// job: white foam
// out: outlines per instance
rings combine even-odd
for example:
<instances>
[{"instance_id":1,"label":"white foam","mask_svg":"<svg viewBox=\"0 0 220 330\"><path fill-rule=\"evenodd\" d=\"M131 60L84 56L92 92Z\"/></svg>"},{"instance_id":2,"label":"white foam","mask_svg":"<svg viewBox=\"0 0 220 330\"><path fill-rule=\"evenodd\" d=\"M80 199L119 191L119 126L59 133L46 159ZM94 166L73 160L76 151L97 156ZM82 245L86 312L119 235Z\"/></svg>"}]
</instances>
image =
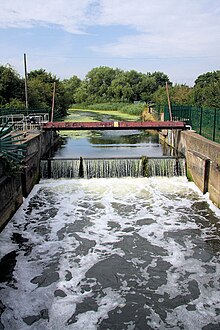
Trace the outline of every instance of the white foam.
<instances>
[{"instance_id":1,"label":"white foam","mask_svg":"<svg viewBox=\"0 0 220 330\"><path fill-rule=\"evenodd\" d=\"M154 328L170 326L178 327L178 321L186 327L195 326L201 327L219 320L215 310L220 304L218 293L220 286L218 279L220 275L219 256L208 244L207 238L219 239L215 226L209 224L205 217L192 208L195 201L207 201L195 187L184 178L122 178L124 179L58 180L45 180L36 186L0 236L1 256L18 249L17 261L13 275L16 280L15 289L3 282L4 290L0 290L0 298L6 307L2 315L2 322L7 329L60 329L64 327L72 329L96 329L103 320L109 317L109 312L117 309L122 315L126 302L126 294L136 294L135 287L130 288L125 273L117 274L120 280L118 291L110 287L104 289L96 296L94 292L95 286L100 286L97 279L86 278L87 272L99 263L114 255L125 258L129 254L128 262L140 275L136 274L134 278L138 286L151 290L148 286L152 279L151 271L156 270L162 260L167 266L167 270L162 270L167 283L159 284L154 292L160 296L158 301L162 302L168 294L169 299L190 294L189 284L193 281L198 285L198 294L190 303L194 305L195 311L188 311L185 306L179 306L169 312L165 323L158 312L151 307L145 306L151 313L151 319L147 321L148 325ZM75 316L75 323L67 323L76 310L77 304L83 304L85 298L93 298L97 304L97 311L89 310ZM142 238L143 248L139 256L134 250L122 246L125 239L134 239ZM27 316L39 315L43 309L48 309L49 321L41 318L30 327L22 320ZM23 238L28 239L19 250L19 245L12 241L11 235L15 232L21 234ZM46 271L50 272L49 277L55 273L59 274L59 279L47 284ZM135 329L135 320L129 320L124 324L129 329ZM158 281L161 275L155 273L152 278ZM199 220L207 223L207 228L200 226ZM56 290L63 292L63 296L55 295ZM143 255L148 255L148 265ZM202 260L200 253L207 253ZM214 213L218 220L218 212ZM213 273L207 269L214 269Z\"/></svg>"}]
</instances>

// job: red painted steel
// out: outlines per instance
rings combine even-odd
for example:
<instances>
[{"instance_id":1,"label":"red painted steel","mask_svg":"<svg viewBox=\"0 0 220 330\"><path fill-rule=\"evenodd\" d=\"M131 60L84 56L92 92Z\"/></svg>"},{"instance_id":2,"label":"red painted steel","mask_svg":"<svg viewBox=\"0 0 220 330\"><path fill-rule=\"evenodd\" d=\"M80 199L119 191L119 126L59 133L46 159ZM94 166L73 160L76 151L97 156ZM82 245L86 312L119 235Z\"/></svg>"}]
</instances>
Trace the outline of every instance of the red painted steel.
<instances>
[{"instance_id":1,"label":"red painted steel","mask_svg":"<svg viewBox=\"0 0 220 330\"><path fill-rule=\"evenodd\" d=\"M185 129L185 123L178 121L164 121L154 122L150 121L144 122L121 122L113 121L111 122L50 122L43 124L43 129L64 130L115 130L138 129L153 130L170 129Z\"/></svg>"}]
</instances>

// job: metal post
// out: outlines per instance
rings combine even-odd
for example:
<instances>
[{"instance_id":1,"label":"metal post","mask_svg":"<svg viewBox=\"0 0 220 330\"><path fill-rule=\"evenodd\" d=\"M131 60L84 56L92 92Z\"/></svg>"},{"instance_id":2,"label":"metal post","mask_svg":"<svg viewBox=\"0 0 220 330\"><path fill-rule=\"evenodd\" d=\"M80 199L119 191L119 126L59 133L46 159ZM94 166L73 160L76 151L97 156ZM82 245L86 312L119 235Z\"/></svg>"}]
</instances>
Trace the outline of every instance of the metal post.
<instances>
[{"instance_id":1,"label":"metal post","mask_svg":"<svg viewBox=\"0 0 220 330\"><path fill-rule=\"evenodd\" d=\"M216 119L217 113L217 109L215 109L214 116L214 121L213 134L213 141L215 141L216 126Z\"/></svg>"},{"instance_id":2,"label":"metal post","mask_svg":"<svg viewBox=\"0 0 220 330\"><path fill-rule=\"evenodd\" d=\"M190 107L189 110L190 108L189 115L189 124L192 128L193 125L192 124L192 113L193 109L191 105Z\"/></svg>"},{"instance_id":3,"label":"metal post","mask_svg":"<svg viewBox=\"0 0 220 330\"><path fill-rule=\"evenodd\" d=\"M25 81L25 107L27 111L27 115L28 113L28 95L27 80L27 63L26 54L24 54L24 65Z\"/></svg>"},{"instance_id":4,"label":"metal post","mask_svg":"<svg viewBox=\"0 0 220 330\"><path fill-rule=\"evenodd\" d=\"M201 112L200 117L200 130L199 134L201 135L202 131L202 126L203 112L203 108L200 108Z\"/></svg>"}]
</instances>

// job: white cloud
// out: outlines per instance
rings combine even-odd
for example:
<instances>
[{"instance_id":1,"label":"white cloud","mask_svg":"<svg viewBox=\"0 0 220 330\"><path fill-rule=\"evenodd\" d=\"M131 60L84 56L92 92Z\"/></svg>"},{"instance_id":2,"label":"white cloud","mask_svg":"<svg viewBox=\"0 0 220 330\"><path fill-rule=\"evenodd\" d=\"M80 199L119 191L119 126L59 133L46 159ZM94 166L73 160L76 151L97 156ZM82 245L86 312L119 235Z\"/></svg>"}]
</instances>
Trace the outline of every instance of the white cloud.
<instances>
[{"instance_id":1,"label":"white cloud","mask_svg":"<svg viewBox=\"0 0 220 330\"><path fill-rule=\"evenodd\" d=\"M36 26L46 26L55 25L59 26L65 30L69 32L76 33L80 33L83 31L83 27L88 24L88 18L86 12L92 0L82 0L78 1L64 0L38 0L34 1L26 0L1 0L0 23L0 27L5 28L10 27L21 28L19 27L27 28Z\"/></svg>"},{"instance_id":2,"label":"white cloud","mask_svg":"<svg viewBox=\"0 0 220 330\"><path fill-rule=\"evenodd\" d=\"M19 28L20 27L29 28L35 26L51 26L55 25L69 32L77 34L81 33L85 33L90 26L110 26L114 25L127 26L131 27L136 31L136 35L129 35L118 38L113 43L91 48L97 51L107 53L114 56L134 56L138 55L157 56L168 56L169 53L175 56L197 56L198 54L209 55L220 51L220 5L218 0L212 0L212 2L205 0L184 0L180 1L174 0L82 0L38 0L34 1L26 0L1 0L0 23L0 27L4 28L11 27Z\"/></svg>"},{"instance_id":3,"label":"white cloud","mask_svg":"<svg viewBox=\"0 0 220 330\"><path fill-rule=\"evenodd\" d=\"M220 56L220 4L219 0L127 0L0 0L1 4L0 13L0 28L6 29L11 27L18 28L45 27L61 29L70 33L69 38L73 34L87 34L86 43L78 44L84 50L89 49L89 56L94 57L92 51L98 54L97 59L98 64L103 57L127 58L150 58L159 60L151 62L155 70L158 68L182 77L186 74L192 76L193 68L190 62L181 64L177 63L160 62L160 58L177 58L184 59L188 57L205 58L203 63L199 60L194 71L199 72L205 72L205 70L215 70L219 68L219 59L211 56ZM72 56L73 52L62 40L62 45L53 44L52 53L59 57L65 63L65 55ZM98 38L89 38L90 28L98 27L105 27L109 33L103 41ZM67 70L64 63L55 64L52 68L52 59L48 63L50 71L56 71L60 69L60 76L66 70L67 72L73 70L71 65ZM34 53L35 49L39 52L48 53L51 49L41 49L37 43L36 47L30 44L30 53ZM90 66L94 65L94 61L88 61L83 65L82 69L76 66L76 70L84 71ZM16 41L12 43L18 54L23 53L23 49ZM9 52L10 43L4 49L8 63L11 52ZM115 27L119 27L121 33L117 35ZM114 27L114 38L111 34L111 27ZM140 65L141 61L136 61L137 70ZM122 29L127 26L131 29ZM132 67L136 66L133 61Z\"/></svg>"},{"instance_id":4,"label":"white cloud","mask_svg":"<svg viewBox=\"0 0 220 330\"><path fill-rule=\"evenodd\" d=\"M218 53L220 56L220 15L219 10L220 6L219 1L195 1L183 0L177 3L177 0L169 0L165 1L159 0L150 0L146 1L138 0L134 1L120 0L120 7L117 0L103 0L103 11L99 23L104 25L117 24L129 25L134 27L137 31L137 35L129 35L121 37L113 43L104 45L99 51L117 56L135 56L139 54L151 56L153 55L160 56L189 56L210 55ZM93 50L99 50L94 47Z\"/></svg>"}]
</instances>

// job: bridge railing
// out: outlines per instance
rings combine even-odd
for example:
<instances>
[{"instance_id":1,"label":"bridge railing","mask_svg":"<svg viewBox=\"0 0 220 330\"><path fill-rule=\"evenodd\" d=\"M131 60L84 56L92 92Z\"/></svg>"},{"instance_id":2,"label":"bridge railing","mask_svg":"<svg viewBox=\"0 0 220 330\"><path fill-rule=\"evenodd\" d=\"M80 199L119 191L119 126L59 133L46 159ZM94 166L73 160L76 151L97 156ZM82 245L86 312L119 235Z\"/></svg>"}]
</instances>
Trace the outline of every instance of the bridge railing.
<instances>
[{"instance_id":1,"label":"bridge railing","mask_svg":"<svg viewBox=\"0 0 220 330\"><path fill-rule=\"evenodd\" d=\"M184 105L185 106L176 105L172 105L172 116L174 121L182 121L186 122L186 124L191 126L193 130L194 130L199 134L213 141L220 143L220 109L201 108L197 107L190 106ZM170 116L168 106L164 106L164 120L170 120Z\"/></svg>"}]
</instances>

